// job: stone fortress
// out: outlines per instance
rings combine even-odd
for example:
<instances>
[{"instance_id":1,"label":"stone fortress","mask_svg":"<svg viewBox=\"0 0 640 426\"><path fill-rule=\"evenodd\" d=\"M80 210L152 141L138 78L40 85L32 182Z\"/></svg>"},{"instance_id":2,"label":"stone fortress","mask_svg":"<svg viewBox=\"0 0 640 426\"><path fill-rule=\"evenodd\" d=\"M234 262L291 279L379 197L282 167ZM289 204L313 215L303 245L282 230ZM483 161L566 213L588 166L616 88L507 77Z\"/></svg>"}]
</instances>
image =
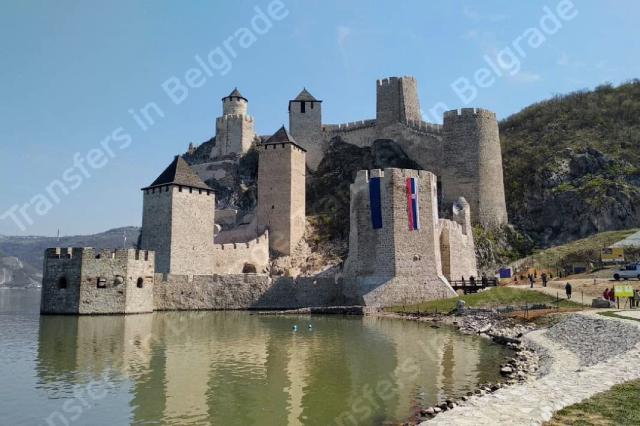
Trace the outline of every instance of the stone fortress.
<instances>
[{"instance_id":1,"label":"stone fortress","mask_svg":"<svg viewBox=\"0 0 640 426\"><path fill-rule=\"evenodd\" d=\"M187 156L199 155L202 160L191 166L178 155L150 185L143 187L142 231L137 250L96 250L89 248L54 248L45 252L41 312L49 314L114 314L150 312L154 310L247 309L280 309L316 306L357 305L384 306L456 295L448 281L477 275L472 225L496 226L507 223L496 115L483 109L464 109L445 113L443 126L422 122L415 78L395 77L377 81L377 119L338 125L322 125L321 104L305 89L289 103L289 132L284 126L268 137L255 134L253 118L247 115L248 100L236 89L223 99L223 115L216 119L215 138L199 147L190 146ZM336 135L344 142L364 147L379 139L393 139L425 170L392 169L360 171L351 187L349 254L341 268L328 275L297 277L270 274L270 260L292 254L305 235L305 176L314 171ZM216 192L207 182L231 182L244 155L253 149L257 152L257 200L255 211L240 219L233 207L216 205ZM446 209L448 219L439 216Z\"/></svg>"}]
</instances>

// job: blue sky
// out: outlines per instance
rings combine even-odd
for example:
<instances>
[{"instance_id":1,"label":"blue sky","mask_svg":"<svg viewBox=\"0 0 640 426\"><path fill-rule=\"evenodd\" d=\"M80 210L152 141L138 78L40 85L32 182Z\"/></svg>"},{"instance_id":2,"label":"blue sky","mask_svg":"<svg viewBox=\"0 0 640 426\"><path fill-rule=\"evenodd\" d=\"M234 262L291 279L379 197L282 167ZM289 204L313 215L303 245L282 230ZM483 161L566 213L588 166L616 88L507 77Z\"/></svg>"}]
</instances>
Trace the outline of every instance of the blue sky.
<instances>
[{"instance_id":1,"label":"blue sky","mask_svg":"<svg viewBox=\"0 0 640 426\"><path fill-rule=\"evenodd\" d=\"M450 108L476 106L493 109L501 119L532 103L555 95L610 82L616 84L640 76L640 58L637 49L640 1L574 1L570 19L557 18L560 0L519 2L495 1L409 1L387 2L330 0L312 1L272 0L224 2L220 1L46 1L24 0L0 4L0 201L0 235L55 235L59 227L63 235L97 232L123 225L140 225L142 197L139 188L151 183L178 152L213 136L215 117L221 114L221 98L237 86L247 99L259 133L268 135L287 122L287 101L305 87L323 102L323 123L337 123L375 117L375 79L396 75L415 75L426 120L439 121L428 110L438 103ZM216 48L229 60L229 67L202 71L197 84L179 105L173 102L161 85L172 77L184 84L186 73ZM74 156L88 161L90 150L105 149L105 144L113 151L85 173L71 187L57 188L58 200L47 195L46 188L74 165ZM153 102L155 123L143 131L129 112ZM478 90L472 100L459 96L451 85L465 80ZM531 47L526 36L528 27L544 31L545 40ZM270 23L251 26L258 7ZM482 67L488 70L482 88L473 79ZM553 29L553 17L541 22L549 9L562 26ZM248 28L255 40L245 33L242 45L237 35L240 28ZM22 226L5 213L13 209ZM28 204L22 216L13 207ZM50 205L34 197L44 194Z\"/></svg>"}]
</instances>

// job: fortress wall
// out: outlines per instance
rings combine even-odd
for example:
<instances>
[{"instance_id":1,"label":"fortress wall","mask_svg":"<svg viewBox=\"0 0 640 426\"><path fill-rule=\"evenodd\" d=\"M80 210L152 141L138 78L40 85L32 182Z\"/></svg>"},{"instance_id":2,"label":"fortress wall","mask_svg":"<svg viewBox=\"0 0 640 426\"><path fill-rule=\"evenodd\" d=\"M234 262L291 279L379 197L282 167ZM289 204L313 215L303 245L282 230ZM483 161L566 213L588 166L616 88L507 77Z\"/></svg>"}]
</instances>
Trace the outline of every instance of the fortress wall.
<instances>
[{"instance_id":1,"label":"fortress wall","mask_svg":"<svg viewBox=\"0 0 640 426\"><path fill-rule=\"evenodd\" d=\"M402 123L396 123L385 128L378 133L377 138L382 139L390 139L396 142L410 158L418 164L422 169L431 171L439 177L443 167L443 139L440 131L436 130L437 127L432 131L427 130L428 126L423 130L419 130L408 126Z\"/></svg>"},{"instance_id":2,"label":"fortress wall","mask_svg":"<svg viewBox=\"0 0 640 426\"><path fill-rule=\"evenodd\" d=\"M247 242L220 244L214 244L214 251L215 271L220 274L238 274L243 273L245 266L251 265L255 268L255 272L260 273L265 273L269 263L268 231L260 236Z\"/></svg>"},{"instance_id":3,"label":"fortress wall","mask_svg":"<svg viewBox=\"0 0 640 426\"><path fill-rule=\"evenodd\" d=\"M323 127L323 137L328 142L332 137L339 136L346 142L361 147L371 146L376 137L376 133L375 120L368 120L369 123L363 122L348 123L345 125L331 125ZM360 123L365 123L361 125Z\"/></svg>"},{"instance_id":4,"label":"fortress wall","mask_svg":"<svg viewBox=\"0 0 640 426\"><path fill-rule=\"evenodd\" d=\"M45 263L41 307L42 313L95 314L113 314L151 312L153 308L153 292L154 256L153 252L132 250L103 250L97 251L91 248L75 248L71 249L48 249L45 253ZM67 281L67 288L60 288L59 282L63 276ZM142 289L137 284L138 278L144 278Z\"/></svg>"},{"instance_id":5,"label":"fortress wall","mask_svg":"<svg viewBox=\"0 0 640 426\"><path fill-rule=\"evenodd\" d=\"M440 243L443 273L448 280L460 280L463 278L468 281L470 276L478 277L474 242L472 234L464 235L463 226L453 221L444 219L440 219L439 223L440 233Z\"/></svg>"},{"instance_id":6,"label":"fortress wall","mask_svg":"<svg viewBox=\"0 0 640 426\"><path fill-rule=\"evenodd\" d=\"M271 279L268 275L252 274L241 274L194 276L163 274L156 274L156 281L154 300L156 310L213 310L236 309L285 309L314 306L329 306L337 304L342 300L341 287L335 284L333 278L291 278L285 277Z\"/></svg>"},{"instance_id":7,"label":"fortress wall","mask_svg":"<svg viewBox=\"0 0 640 426\"><path fill-rule=\"evenodd\" d=\"M41 292L41 313L56 314L66 314L77 313L79 308L81 273L81 252L73 253L73 248L56 248L45 250L43 266L43 276ZM66 280L68 287L64 289L60 289L58 285L59 281L63 276Z\"/></svg>"},{"instance_id":8,"label":"fortress wall","mask_svg":"<svg viewBox=\"0 0 640 426\"><path fill-rule=\"evenodd\" d=\"M351 190L351 222L349 255L345 265L345 293L348 297L368 305L383 306L402 304L406 300L428 300L454 294L441 272L441 265L436 196L436 177L431 172L400 169L381 170L359 171ZM406 180L409 176L416 178L418 186L419 217L421 225L419 230L409 230ZM380 185L382 216L382 228L374 229L372 225L369 183L371 179L380 177Z\"/></svg>"}]
</instances>

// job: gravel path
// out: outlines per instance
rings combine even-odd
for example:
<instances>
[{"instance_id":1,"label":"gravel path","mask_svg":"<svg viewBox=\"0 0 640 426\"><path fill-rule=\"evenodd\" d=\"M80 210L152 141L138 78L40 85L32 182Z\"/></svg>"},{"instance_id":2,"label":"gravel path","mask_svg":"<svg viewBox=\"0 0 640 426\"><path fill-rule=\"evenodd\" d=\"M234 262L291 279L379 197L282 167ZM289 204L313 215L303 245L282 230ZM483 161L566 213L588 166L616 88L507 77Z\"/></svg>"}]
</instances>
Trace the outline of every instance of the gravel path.
<instances>
[{"instance_id":1,"label":"gravel path","mask_svg":"<svg viewBox=\"0 0 640 426\"><path fill-rule=\"evenodd\" d=\"M640 343L625 353L603 357L598 365L586 364L594 359L587 354L590 350L602 355L603 351L600 345L610 346L610 340L598 339L600 330L589 329L588 325L602 326L606 332L617 326L640 335L640 322L634 321L610 319L601 319L593 311L569 316L556 326L556 331L549 333L545 330L536 330L525 336L534 345L544 348L553 358L546 375L524 383L503 388L494 393L479 397L473 397L462 406L440 414L431 420L421 423L425 426L445 425L539 425L551 418L554 412L581 401L618 383L640 378ZM610 339L623 340L615 343L625 346L628 335L610 334ZM591 345L568 343L573 342L575 338L581 338L588 342L593 338ZM576 354L567 345L575 345ZM573 332L574 338L566 337ZM599 322L604 321L608 323L603 325Z\"/></svg>"}]
</instances>

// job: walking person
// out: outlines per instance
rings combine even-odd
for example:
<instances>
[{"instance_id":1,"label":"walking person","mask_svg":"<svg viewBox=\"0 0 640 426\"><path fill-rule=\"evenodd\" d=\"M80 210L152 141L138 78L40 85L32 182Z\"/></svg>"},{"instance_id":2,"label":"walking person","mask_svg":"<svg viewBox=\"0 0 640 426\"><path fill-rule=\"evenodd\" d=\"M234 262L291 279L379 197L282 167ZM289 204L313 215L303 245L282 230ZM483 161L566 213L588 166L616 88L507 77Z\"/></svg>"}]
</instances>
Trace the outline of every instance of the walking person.
<instances>
[{"instance_id":1,"label":"walking person","mask_svg":"<svg viewBox=\"0 0 640 426\"><path fill-rule=\"evenodd\" d=\"M570 300L572 295L572 287L570 283L568 281L565 286L565 289L567 300Z\"/></svg>"},{"instance_id":2,"label":"walking person","mask_svg":"<svg viewBox=\"0 0 640 426\"><path fill-rule=\"evenodd\" d=\"M635 289L634 292L634 304L636 308L640 306L640 291L639 289Z\"/></svg>"},{"instance_id":3,"label":"walking person","mask_svg":"<svg viewBox=\"0 0 640 426\"><path fill-rule=\"evenodd\" d=\"M533 275L529 275L530 284L530 288L533 288L534 286L535 279Z\"/></svg>"},{"instance_id":4,"label":"walking person","mask_svg":"<svg viewBox=\"0 0 640 426\"><path fill-rule=\"evenodd\" d=\"M548 279L547 278L547 274L543 272L541 276L542 281L543 285L543 287L547 287L547 283Z\"/></svg>"}]
</instances>

